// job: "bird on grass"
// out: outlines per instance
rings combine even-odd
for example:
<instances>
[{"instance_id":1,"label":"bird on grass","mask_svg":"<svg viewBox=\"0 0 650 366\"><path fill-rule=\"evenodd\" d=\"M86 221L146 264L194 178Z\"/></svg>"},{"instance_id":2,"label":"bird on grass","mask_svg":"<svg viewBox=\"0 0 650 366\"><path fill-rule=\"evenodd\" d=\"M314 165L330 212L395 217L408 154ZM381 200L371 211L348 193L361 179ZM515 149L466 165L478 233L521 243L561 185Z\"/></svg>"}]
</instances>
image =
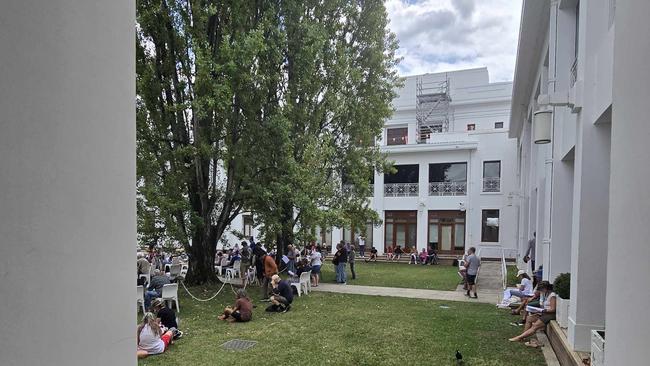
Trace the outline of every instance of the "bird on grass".
<instances>
[{"instance_id":1,"label":"bird on grass","mask_svg":"<svg viewBox=\"0 0 650 366\"><path fill-rule=\"evenodd\" d=\"M456 359L457 365L461 365L463 362L463 357L461 353L457 350L456 351L455 355Z\"/></svg>"}]
</instances>

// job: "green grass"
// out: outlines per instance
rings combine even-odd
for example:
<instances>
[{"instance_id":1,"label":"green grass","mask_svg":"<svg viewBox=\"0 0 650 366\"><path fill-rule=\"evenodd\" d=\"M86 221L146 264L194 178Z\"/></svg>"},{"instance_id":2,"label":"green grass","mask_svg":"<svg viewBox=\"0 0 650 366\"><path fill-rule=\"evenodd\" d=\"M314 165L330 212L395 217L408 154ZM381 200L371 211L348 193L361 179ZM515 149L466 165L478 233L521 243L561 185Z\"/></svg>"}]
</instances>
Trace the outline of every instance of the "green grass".
<instances>
[{"instance_id":1,"label":"green grass","mask_svg":"<svg viewBox=\"0 0 650 366\"><path fill-rule=\"evenodd\" d=\"M349 265L347 266L348 284L353 285L377 286L390 287L441 290L452 291L456 289L460 281L456 267L449 265L436 265L432 266L412 265L397 263L364 263L362 260L355 263L356 280L352 280ZM335 273L333 264L326 262L321 269L321 281L327 283L335 283Z\"/></svg>"},{"instance_id":2,"label":"green grass","mask_svg":"<svg viewBox=\"0 0 650 366\"><path fill-rule=\"evenodd\" d=\"M507 270L507 286L510 287L514 287L518 285L521 281L516 276L519 269L516 265L508 265Z\"/></svg>"},{"instance_id":3,"label":"green grass","mask_svg":"<svg viewBox=\"0 0 650 366\"><path fill-rule=\"evenodd\" d=\"M219 321L217 317L224 306L233 302L233 294L228 285L216 299L206 303L190 300L181 288L180 328L184 331L184 337L171 346L166 353L140 360L139 365L286 365L455 365L454 352L459 349L466 360L465 365L479 365L528 366L545 365L541 351L506 341L522 329L507 325L513 318L505 312L499 311L490 304L464 303L313 292L307 296L296 298L292 310L284 314L263 312L267 304L258 302L251 322L230 324ZM252 349L237 352L223 350L219 345L231 339L253 340L259 342ZM193 288L197 295L207 297L216 292L215 286L203 289ZM256 301L259 288L251 288L251 293Z\"/></svg>"}]
</instances>

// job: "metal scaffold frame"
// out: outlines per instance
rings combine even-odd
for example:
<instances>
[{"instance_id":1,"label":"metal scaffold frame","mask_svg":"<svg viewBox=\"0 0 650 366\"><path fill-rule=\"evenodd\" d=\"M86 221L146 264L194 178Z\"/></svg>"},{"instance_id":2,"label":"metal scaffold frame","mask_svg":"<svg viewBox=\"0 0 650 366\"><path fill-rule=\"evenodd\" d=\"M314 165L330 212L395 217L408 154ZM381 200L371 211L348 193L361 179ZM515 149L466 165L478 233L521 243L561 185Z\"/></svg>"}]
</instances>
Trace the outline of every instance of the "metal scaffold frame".
<instances>
[{"instance_id":1,"label":"metal scaffold frame","mask_svg":"<svg viewBox=\"0 0 650 366\"><path fill-rule=\"evenodd\" d=\"M426 143L431 133L440 133L449 131L449 124L451 117L451 106L450 108L451 97L449 91L449 78L442 81L424 81L425 75L416 77L416 114L418 143Z\"/></svg>"}]
</instances>

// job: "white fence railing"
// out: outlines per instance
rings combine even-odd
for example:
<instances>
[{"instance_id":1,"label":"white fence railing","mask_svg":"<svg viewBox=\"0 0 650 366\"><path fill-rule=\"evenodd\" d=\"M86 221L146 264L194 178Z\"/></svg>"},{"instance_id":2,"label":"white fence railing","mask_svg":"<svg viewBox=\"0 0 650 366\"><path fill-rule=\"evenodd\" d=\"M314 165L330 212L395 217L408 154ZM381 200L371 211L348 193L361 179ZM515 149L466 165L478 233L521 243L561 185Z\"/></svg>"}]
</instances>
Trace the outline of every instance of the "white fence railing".
<instances>
[{"instance_id":1,"label":"white fence railing","mask_svg":"<svg viewBox=\"0 0 650 366\"><path fill-rule=\"evenodd\" d=\"M496 177L493 177L489 178L483 178L483 192L500 192L500 178Z\"/></svg>"},{"instance_id":2,"label":"white fence railing","mask_svg":"<svg viewBox=\"0 0 650 366\"><path fill-rule=\"evenodd\" d=\"M461 182L429 182L429 196L456 196L463 195L463 196L467 194L467 181Z\"/></svg>"},{"instance_id":3,"label":"white fence railing","mask_svg":"<svg viewBox=\"0 0 650 366\"><path fill-rule=\"evenodd\" d=\"M384 186L384 197L415 197L419 196L419 183L385 183Z\"/></svg>"}]
</instances>

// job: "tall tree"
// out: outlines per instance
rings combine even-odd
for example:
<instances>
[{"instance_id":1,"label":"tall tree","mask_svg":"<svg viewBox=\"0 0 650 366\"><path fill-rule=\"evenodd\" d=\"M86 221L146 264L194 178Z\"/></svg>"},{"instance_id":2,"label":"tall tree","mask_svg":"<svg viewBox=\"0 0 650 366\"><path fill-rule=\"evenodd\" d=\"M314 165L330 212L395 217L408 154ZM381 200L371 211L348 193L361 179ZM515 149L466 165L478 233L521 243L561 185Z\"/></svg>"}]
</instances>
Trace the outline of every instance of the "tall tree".
<instances>
[{"instance_id":1,"label":"tall tree","mask_svg":"<svg viewBox=\"0 0 650 366\"><path fill-rule=\"evenodd\" d=\"M308 238L314 226L362 226L369 220L378 221L377 214L368 207L369 181L375 170L382 171L386 162L374 142L382 133L383 122L392 114L391 101L395 96L394 91L399 82L396 72L396 38L387 28L388 22L383 1L312 0L308 1L284 1L281 10L282 23L287 35L284 68L287 82L282 105L286 123L274 133L274 154L261 152L261 156L273 156L276 169L270 170L261 176L252 207L263 224L268 237L275 237L280 255L294 239L294 232L302 239ZM342 177L354 189L342 189ZM268 147L260 144L260 150Z\"/></svg>"},{"instance_id":2,"label":"tall tree","mask_svg":"<svg viewBox=\"0 0 650 366\"><path fill-rule=\"evenodd\" d=\"M242 208L247 199L250 183L265 169L248 149L264 135L264 130L280 113L279 94L284 85L280 68L284 36L279 24L278 3L273 1L244 2L240 1L137 0L137 151L139 228L143 239L159 238L182 243L191 261L187 280L200 283L211 279L214 273L213 264L217 241Z\"/></svg>"}]
</instances>

